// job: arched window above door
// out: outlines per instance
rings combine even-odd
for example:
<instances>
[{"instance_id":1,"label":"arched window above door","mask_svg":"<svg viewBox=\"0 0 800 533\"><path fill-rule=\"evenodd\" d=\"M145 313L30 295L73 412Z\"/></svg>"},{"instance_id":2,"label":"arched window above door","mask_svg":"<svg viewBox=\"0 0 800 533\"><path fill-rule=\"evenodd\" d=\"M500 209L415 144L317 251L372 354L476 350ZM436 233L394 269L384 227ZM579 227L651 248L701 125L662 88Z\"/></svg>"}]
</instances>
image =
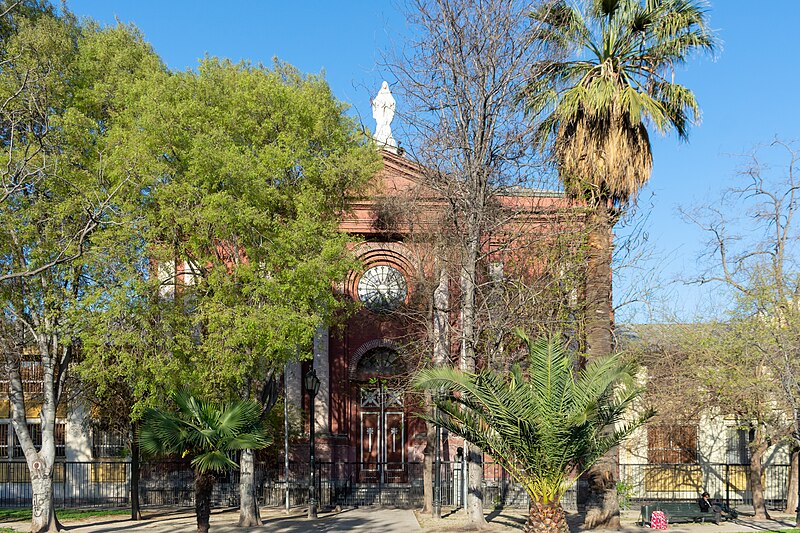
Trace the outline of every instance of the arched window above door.
<instances>
[{"instance_id":1,"label":"arched window above door","mask_svg":"<svg viewBox=\"0 0 800 533\"><path fill-rule=\"evenodd\" d=\"M381 346L372 349L366 352L358 361L354 378L359 381L366 381L373 378L388 377L405 372L405 367L398 351L390 347Z\"/></svg>"}]
</instances>

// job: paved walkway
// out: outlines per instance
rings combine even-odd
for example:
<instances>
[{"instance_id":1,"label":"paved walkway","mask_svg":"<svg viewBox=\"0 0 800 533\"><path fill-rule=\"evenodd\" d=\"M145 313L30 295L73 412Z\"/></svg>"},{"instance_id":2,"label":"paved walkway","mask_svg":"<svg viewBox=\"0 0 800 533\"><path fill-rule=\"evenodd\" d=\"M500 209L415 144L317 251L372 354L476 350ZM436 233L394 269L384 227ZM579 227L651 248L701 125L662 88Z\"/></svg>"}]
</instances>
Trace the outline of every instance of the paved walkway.
<instances>
[{"instance_id":1,"label":"paved walkway","mask_svg":"<svg viewBox=\"0 0 800 533\"><path fill-rule=\"evenodd\" d=\"M345 510L336 514L321 514L318 520L310 521L302 514L287 515L280 511L268 510L263 514L264 525L259 527L245 528L237 528L238 511L213 512L210 521L210 533L252 533L256 532L295 533L317 532L334 533L356 532L361 533L411 533L422 532L414 516L413 511L408 510L362 508L350 510ZM170 512L163 515L145 513L146 520L134 522L123 517L103 517L84 522L70 522L63 524L72 533L187 533L196 531L196 520L192 512ZM0 527L12 527L20 531L28 531L29 523L0 524Z\"/></svg>"},{"instance_id":2,"label":"paved walkway","mask_svg":"<svg viewBox=\"0 0 800 533\"><path fill-rule=\"evenodd\" d=\"M423 532L412 510L368 508L348 509L336 514L321 514L318 520L310 521L298 510L293 514L287 515L283 511L270 508L263 510L264 525L260 527L237 528L238 511L215 511L211 517L211 533L308 533L322 532L327 533L419 533ZM193 512L187 511L145 512L146 520L134 522L122 516L100 517L82 522L68 522L64 525L71 533L191 533L197 530ZM670 525L668 533L744 533L795 528L794 515L777 514L770 521L757 521L746 516L730 522L724 522L719 525L692 523ZM520 510L499 512L487 512L488 530L496 532L512 532L521 530L525 514ZM450 518L438 523L421 516L428 532L443 530L454 532L470 530L465 523L457 519L461 513L451 513ZM634 514L625 512L620 533L649 533L653 531L634 522ZM571 533L582 533L579 515L569 515ZM29 522L0 523L0 527L10 527L20 531L29 531ZM591 533L603 533L601 529Z\"/></svg>"},{"instance_id":3,"label":"paved walkway","mask_svg":"<svg viewBox=\"0 0 800 533\"><path fill-rule=\"evenodd\" d=\"M772 513L772 519L759 521L749 517L740 517L735 520L722 522L717 526L712 523L702 524L691 523L670 525L668 530L677 533L730 533L756 531L777 530L795 528L795 519L794 515ZM624 528L627 533L641 532L645 529L637 525Z\"/></svg>"}]
</instances>

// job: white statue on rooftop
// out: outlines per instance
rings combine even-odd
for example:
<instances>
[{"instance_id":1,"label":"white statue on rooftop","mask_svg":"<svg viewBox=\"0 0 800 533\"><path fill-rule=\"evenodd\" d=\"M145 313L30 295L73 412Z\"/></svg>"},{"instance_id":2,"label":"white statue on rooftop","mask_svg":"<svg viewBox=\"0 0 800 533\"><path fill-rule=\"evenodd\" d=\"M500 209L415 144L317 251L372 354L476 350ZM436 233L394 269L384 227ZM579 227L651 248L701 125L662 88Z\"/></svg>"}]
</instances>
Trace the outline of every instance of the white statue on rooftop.
<instances>
[{"instance_id":1,"label":"white statue on rooftop","mask_svg":"<svg viewBox=\"0 0 800 533\"><path fill-rule=\"evenodd\" d=\"M395 113L396 105L395 100L391 93L387 82L383 81L381 88L377 95L372 101L372 111L373 117L376 121L376 129L373 138L379 146L385 147L397 150L397 143L392 135L391 124Z\"/></svg>"}]
</instances>

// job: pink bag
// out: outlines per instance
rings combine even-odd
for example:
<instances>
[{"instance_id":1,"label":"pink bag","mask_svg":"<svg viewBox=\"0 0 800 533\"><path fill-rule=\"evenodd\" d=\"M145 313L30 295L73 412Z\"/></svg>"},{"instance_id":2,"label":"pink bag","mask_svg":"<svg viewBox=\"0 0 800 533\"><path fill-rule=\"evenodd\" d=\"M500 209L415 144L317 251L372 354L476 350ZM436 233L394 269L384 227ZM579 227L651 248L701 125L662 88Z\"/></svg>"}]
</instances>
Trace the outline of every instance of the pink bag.
<instances>
[{"instance_id":1,"label":"pink bag","mask_svg":"<svg viewBox=\"0 0 800 533\"><path fill-rule=\"evenodd\" d=\"M650 529L667 530L667 523L665 515L663 511L654 511L651 513L650 524Z\"/></svg>"}]
</instances>

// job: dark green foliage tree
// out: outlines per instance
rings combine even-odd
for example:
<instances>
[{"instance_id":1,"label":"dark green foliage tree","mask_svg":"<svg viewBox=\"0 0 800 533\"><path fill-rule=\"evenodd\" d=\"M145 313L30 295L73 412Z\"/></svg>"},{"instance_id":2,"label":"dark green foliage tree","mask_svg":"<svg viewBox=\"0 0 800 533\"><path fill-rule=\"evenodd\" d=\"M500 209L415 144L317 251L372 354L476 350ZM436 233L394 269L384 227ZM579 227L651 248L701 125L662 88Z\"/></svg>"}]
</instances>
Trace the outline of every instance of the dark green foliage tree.
<instances>
[{"instance_id":1,"label":"dark green foliage tree","mask_svg":"<svg viewBox=\"0 0 800 533\"><path fill-rule=\"evenodd\" d=\"M160 409L149 409L144 413L139 438L139 444L145 454L160 457L190 457L195 473L195 503L198 533L208 533L212 491L216 475L239 467L232 457L233 452L249 449L260 449L269 445L270 439L261 421L261 405L247 401L235 401L223 404L204 400L185 391L170 395L178 408L177 412Z\"/></svg>"},{"instance_id":2,"label":"dark green foliage tree","mask_svg":"<svg viewBox=\"0 0 800 533\"><path fill-rule=\"evenodd\" d=\"M631 413L634 402L643 391L634 381L635 368L621 361L618 355L594 358L577 372L575 355L568 351L559 339L535 340L523 336L529 356L524 365L515 365L508 373L487 369L475 374L449 368L425 369L415 378L415 386L433 393L439 413L433 420L449 431L475 444L505 468L513 478L525 488L530 499L529 515L525 527L526 532L569 531L560 499L577 477L588 470L594 462L652 416L652 412Z\"/></svg>"}]
</instances>

